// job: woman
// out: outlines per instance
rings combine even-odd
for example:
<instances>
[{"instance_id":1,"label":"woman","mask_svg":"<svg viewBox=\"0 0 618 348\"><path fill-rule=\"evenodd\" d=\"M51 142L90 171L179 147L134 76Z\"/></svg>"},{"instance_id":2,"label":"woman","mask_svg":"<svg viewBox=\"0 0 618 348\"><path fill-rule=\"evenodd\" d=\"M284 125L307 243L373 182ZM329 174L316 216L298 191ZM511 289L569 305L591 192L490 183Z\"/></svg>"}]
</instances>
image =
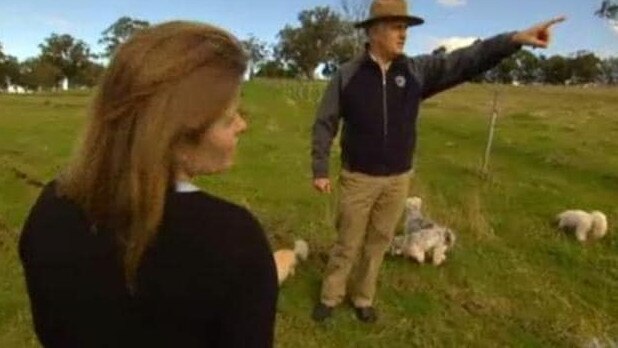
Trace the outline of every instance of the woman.
<instances>
[{"instance_id":1,"label":"woman","mask_svg":"<svg viewBox=\"0 0 618 348\"><path fill-rule=\"evenodd\" d=\"M26 221L20 243L20 255L24 267L36 332L45 347L140 347L165 346L272 347L277 289L276 272L271 252L259 223L245 209L200 191L190 182L194 176L224 171L232 165L238 136L247 126L237 111L241 80L246 64L246 57L238 41L226 31L207 25L183 22L170 22L141 31L119 48L104 76L92 105L91 116L80 151L59 178L46 186Z\"/></svg>"}]
</instances>

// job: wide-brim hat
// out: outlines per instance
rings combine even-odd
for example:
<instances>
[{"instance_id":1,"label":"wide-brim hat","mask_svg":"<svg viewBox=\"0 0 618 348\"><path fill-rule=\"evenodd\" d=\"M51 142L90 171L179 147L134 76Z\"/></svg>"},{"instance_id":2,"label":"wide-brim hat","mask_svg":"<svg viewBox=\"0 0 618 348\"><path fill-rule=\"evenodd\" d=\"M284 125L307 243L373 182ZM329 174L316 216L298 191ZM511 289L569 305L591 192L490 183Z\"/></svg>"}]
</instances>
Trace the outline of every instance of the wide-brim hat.
<instances>
[{"instance_id":1,"label":"wide-brim hat","mask_svg":"<svg viewBox=\"0 0 618 348\"><path fill-rule=\"evenodd\" d=\"M424 23L424 19L419 17L413 16L408 13L408 6L406 0L374 0L371 5L368 18L363 21L353 24L357 28L365 28L379 21L392 20L403 20L410 26L420 25Z\"/></svg>"}]
</instances>

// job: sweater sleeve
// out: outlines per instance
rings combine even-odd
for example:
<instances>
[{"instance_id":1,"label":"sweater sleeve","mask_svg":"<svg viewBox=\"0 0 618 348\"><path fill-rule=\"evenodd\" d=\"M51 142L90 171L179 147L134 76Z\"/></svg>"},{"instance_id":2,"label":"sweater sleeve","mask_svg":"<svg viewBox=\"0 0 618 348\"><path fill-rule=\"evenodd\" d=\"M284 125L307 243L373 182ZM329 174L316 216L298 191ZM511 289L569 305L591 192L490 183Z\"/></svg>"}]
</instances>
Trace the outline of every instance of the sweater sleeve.
<instances>
[{"instance_id":1,"label":"sweater sleeve","mask_svg":"<svg viewBox=\"0 0 618 348\"><path fill-rule=\"evenodd\" d=\"M512 41L513 31L493 37L476 43L468 47L456 50L446 55L426 55L415 57L410 60L412 70L419 79L422 86L422 98L425 99L473 78L477 75L490 69L497 65L505 58L516 53L522 46Z\"/></svg>"},{"instance_id":2,"label":"sweater sleeve","mask_svg":"<svg viewBox=\"0 0 618 348\"><path fill-rule=\"evenodd\" d=\"M47 275L50 273L46 268L46 264L39 262L37 257L36 246L31 237L33 234L37 233L48 224L47 217L47 211L50 210L49 199L52 189L48 185L42 192L35 204L32 208L25 222L19 241L19 253L24 272L31 309L35 332L42 345L46 347L50 347L57 346L54 336L58 336L59 332L56 327L53 317L54 308L53 303L49 297L49 291L54 285L53 279L48 279Z\"/></svg>"},{"instance_id":3,"label":"sweater sleeve","mask_svg":"<svg viewBox=\"0 0 618 348\"><path fill-rule=\"evenodd\" d=\"M245 212L241 226L243 230L243 248L239 249L233 259L231 281L227 299L228 307L224 312L221 324L220 346L227 347L272 347L273 343L275 316L278 287L275 265L270 248L260 225L250 213Z\"/></svg>"},{"instance_id":4,"label":"sweater sleeve","mask_svg":"<svg viewBox=\"0 0 618 348\"><path fill-rule=\"evenodd\" d=\"M312 169L314 178L327 178L329 174L329 161L332 142L338 132L340 117L340 104L341 72L337 71L331 79L321 101L312 130Z\"/></svg>"}]
</instances>

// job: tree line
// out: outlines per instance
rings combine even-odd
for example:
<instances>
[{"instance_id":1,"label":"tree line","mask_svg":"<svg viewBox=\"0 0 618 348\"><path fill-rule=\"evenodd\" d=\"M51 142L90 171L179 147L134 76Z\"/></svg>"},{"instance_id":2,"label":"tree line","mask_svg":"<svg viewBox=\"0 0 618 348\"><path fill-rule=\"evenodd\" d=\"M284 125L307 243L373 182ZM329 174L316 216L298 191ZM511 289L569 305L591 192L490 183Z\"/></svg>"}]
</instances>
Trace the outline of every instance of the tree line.
<instances>
[{"instance_id":1,"label":"tree line","mask_svg":"<svg viewBox=\"0 0 618 348\"><path fill-rule=\"evenodd\" d=\"M341 9L335 9L325 6L300 11L297 23L287 25L278 32L276 44L269 44L252 35L241 41L251 59L250 74L257 77L314 79L318 67L322 76L328 76L337 70L338 66L363 50L366 39L363 32L354 29L352 24L366 17L370 0L341 0ZM138 31L151 26L148 21L124 16L120 18L102 32L98 43L103 45L103 51L95 54L87 43L68 34L53 33L40 44L38 56L20 61L4 51L0 42L0 89L6 88L10 84L22 86L32 90L53 88L66 78L71 87L90 87L95 85L105 68L100 59L112 57L117 47ZM528 50L521 50L516 54L504 60L499 66L476 78L477 82L567 84L603 83L608 84L618 84L618 57L601 58L589 51L580 50L566 56L558 55L548 56L535 54ZM603 0L596 15L607 20L618 21L618 0ZM445 47L439 47L430 54L447 54Z\"/></svg>"},{"instance_id":2,"label":"tree line","mask_svg":"<svg viewBox=\"0 0 618 348\"><path fill-rule=\"evenodd\" d=\"M59 86L62 80L67 79L71 87L93 87L106 67L100 62L101 58L108 58L112 56L118 46L128 39L136 32L149 26L149 22L129 17L121 17L101 33L100 43L104 48L103 52L94 53L87 43L68 34L61 34L53 33L42 42L39 46L40 51L38 56L25 59L21 62L15 57L5 53L0 42L0 89L5 88L10 84L24 87L31 90L49 89Z\"/></svg>"}]
</instances>

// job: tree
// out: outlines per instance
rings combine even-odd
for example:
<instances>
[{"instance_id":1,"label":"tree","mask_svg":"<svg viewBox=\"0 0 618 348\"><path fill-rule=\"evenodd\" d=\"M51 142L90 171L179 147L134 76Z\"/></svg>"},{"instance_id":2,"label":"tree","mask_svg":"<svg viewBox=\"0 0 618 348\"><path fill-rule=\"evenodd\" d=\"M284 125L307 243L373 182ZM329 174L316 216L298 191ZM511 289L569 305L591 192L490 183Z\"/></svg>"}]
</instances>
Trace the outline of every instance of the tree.
<instances>
[{"instance_id":1,"label":"tree","mask_svg":"<svg viewBox=\"0 0 618 348\"><path fill-rule=\"evenodd\" d=\"M97 42L100 44L105 45L105 50L101 55L108 58L112 56L119 45L125 42L134 34L138 31L150 26L150 22L132 18L124 15L102 32L102 38Z\"/></svg>"},{"instance_id":2,"label":"tree","mask_svg":"<svg viewBox=\"0 0 618 348\"><path fill-rule=\"evenodd\" d=\"M3 52L3 47L1 41L0 43L0 88L5 88L6 80L6 74L7 76L6 69L5 65L6 63L6 57L4 53Z\"/></svg>"},{"instance_id":3,"label":"tree","mask_svg":"<svg viewBox=\"0 0 618 348\"><path fill-rule=\"evenodd\" d=\"M618 0L603 0L601 6L601 7L595 14L600 17L612 20L618 20Z\"/></svg>"},{"instance_id":4,"label":"tree","mask_svg":"<svg viewBox=\"0 0 618 348\"><path fill-rule=\"evenodd\" d=\"M20 76L18 84L19 84L34 90L52 88L57 86L58 82L62 77L62 73L59 68L48 61L40 57L38 58L29 58L20 65Z\"/></svg>"},{"instance_id":5,"label":"tree","mask_svg":"<svg viewBox=\"0 0 618 348\"><path fill-rule=\"evenodd\" d=\"M514 82L529 83L542 81L543 75L543 71L541 68L541 60L528 50L519 50L518 52L503 60L500 64L484 74L484 80L488 82L510 83Z\"/></svg>"},{"instance_id":6,"label":"tree","mask_svg":"<svg viewBox=\"0 0 618 348\"><path fill-rule=\"evenodd\" d=\"M543 61L541 68L543 72L544 80L546 83L553 84L557 84L564 85L571 77L571 71L568 60L560 55L555 55Z\"/></svg>"},{"instance_id":7,"label":"tree","mask_svg":"<svg viewBox=\"0 0 618 348\"><path fill-rule=\"evenodd\" d=\"M297 66L305 77L312 79L314 71L320 63L326 63L337 60L333 50L343 30L342 20L339 15L328 7L317 7L310 10L304 10L299 14L298 19L300 23L300 27L293 27L287 24L279 33L279 42L275 51L276 57L281 60L283 64L289 63Z\"/></svg>"},{"instance_id":8,"label":"tree","mask_svg":"<svg viewBox=\"0 0 618 348\"><path fill-rule=\"evenodd\" d=\"M329 67L327 69L335 70L343 63L351 59L356 55L363 50L362 45L359 45L357 37L358 32L350 22L342 21L340 30L332 45L331 49L327 53L327 58L325 62Z\"/></svg>"},{"instance_id":9,"label":"tree","mask_svg":"<svg viewBox=\"0 0 618 348\"><path fill-rule=\"evenodd\" d=\"M541 75L540 62L539 58L532 53L528 50L522 49L516 53L513 57L515 59L517 67L515 72L515 76L517 80L523 83L530 83L535 82L539 80Z\"/></svg>"},{"instance_id":10,"label":"tree","mask_svg":"<svg viewBox=\"0 0 618 348\"><path fill-rule=\"evenodd\" d=\"M4 55L3 57L0 57L0 88L6 88L9 83L14 84L20 84L20 74L19 63L16 57L8 55Z\"/></svg>"},{"instance_id":11,"label":"tree","mask_svg":"<svg viewBox=\"0 0 618 348\"><path fill-rule=\"evenodd\" d=\"M488 82L505 83L509 84L516 80L516 72L518 68L518 64L516 58L512 56L505 59L498 65L485 73L485 80Z\"/></svg>"},{"instance_id":12,"label":"tree","mask_svg":"<svg viewBox=\"0 0 618 348\"><path fill-rule=\"evenodd\" d=\"M600 64L601 66L601 61L594 53L583 50L575 53L573 58L570 61L572 75L571 77L574 83L589 83L597 81L601 73Z\"/></svg>"},{"instance_id":13,"label":"tree","mask_svg":"<svg viewBox=\"0 0 618 348\"><path fill-rule=\"evenodd\" d=\"M299 74L298 68L296 66L292 65L285 66L281 61L277 60L270 60L263 63L256 75L256 76L260 77L275 78L296 78Z\"/></svg>"},{"instance_id":14,"label":"tree","mask_svg":"<svg viewBox=\"0 0 618 348\"><path fill-rule=\"evenodd\" d=\"M611 57L604 59L601 63L600 69L601 73L602 80L606 83L611 85L618 84L618 57Z\"/></svg>"},{"instance_id":15,"label":"tree","mask_svg":"<svg viewBox=\"0 0 618 348\"><path fill-rule=\"evenodd\" d=\"M251 60L250 67L250 77L254 76L269 54L268 46L267 43L260 40L253 35L249 35L248 39L242 41L243 48L244 48Z\"/></svg>"},{"instance_id":16,"label":"tree","mask_svg":"<svg viewBox=\"0 0 618 348\"><path fill-rule=\"evenodd\" d=\"M90 61L86 63L84 68L80 70L80 71L74 80L74 84L77 85L87 87L91 87L95 86L98 82L105 69L104 66L95 62Z\"/></svg>"},{"instance_id":17,"label":"tree","mask_svg":"<svg viewBox=\"0 0 618 348\"><path fill-rule=\"evenodd\" d=\"M356 23L365 20L368 16L371 0L341 0L341 5L344 19L349 22ZM361 46L365 42L360 42Z\"/></svg>"},{"instance_id":18,"label":"tree","mask_svg":"<svg viewBox=\"0 0 618 348\"><path fill-rule=\"evenodd\" d=\"M50 37L46 38L44 43L39 45L41 49L41 59L56 67L61 73L56 82L59 82L63 76L69 79L70 82L81 73L83 69L86 69L92 57L89 46L81 40L77 40L68 34L60 35L53 33Z\"/></svg>"},{"instance_id":19,"label":"tree","mask_svg":"<svg viewBox=\"0 0 618 348\"><path fill-rule=\"evenodd\" d=\"M16 57L9 55L4 53L2 44L0 42L0 88L5 89L9 83L17 83L19 78L19 63Z\"/></svg>"},{"instance_id":20,"label":"tree","mask_svg":"<svg viewBox=\"0 0 618 348\"><path fill-rule=\"evenodd\" d=\"M358 30L354 28L354 24L366 19L368 15L371 2L371 0L341 0L342 16L342 31L341 36L337 45L335 55L337 60L341 62L345 61L364 50L367 39L363 30Z\"/></svg>"}]
</instances>

